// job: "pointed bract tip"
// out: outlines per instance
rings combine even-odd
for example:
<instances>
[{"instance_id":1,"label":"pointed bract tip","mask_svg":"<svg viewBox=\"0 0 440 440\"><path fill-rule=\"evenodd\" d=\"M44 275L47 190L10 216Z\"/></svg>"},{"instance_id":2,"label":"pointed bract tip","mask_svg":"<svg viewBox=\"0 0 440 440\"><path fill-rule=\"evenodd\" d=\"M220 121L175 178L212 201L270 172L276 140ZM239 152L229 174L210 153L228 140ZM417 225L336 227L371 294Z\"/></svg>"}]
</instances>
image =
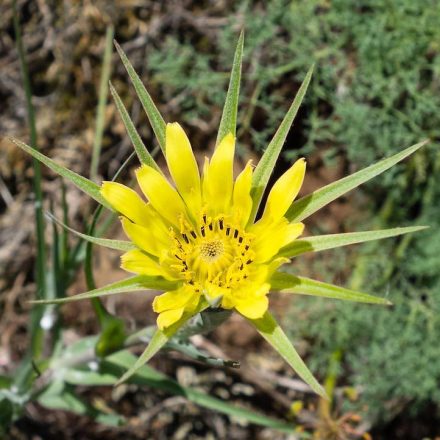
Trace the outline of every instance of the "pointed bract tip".
<instances>
[{"instance_id":1,"label":"pointed bract tip","mask_svg":"<svg viewBox=\"0 0 440 440\"><path fill-rule=\"evenodd\" d=\"M321 385L320 388L320 389L318 393L321 398L327 401L330 401L330 397L329 396L325 390Z\"/></svg>"},{"instance_id":2,"label":"pointed bract tip","mask_svg":"<svg viewBox=\"0 0 440 440\"><path fill-rule=\"evenodd\" d=\"M13 143L18 146L20 146L20 141L16 138L12 136L7 136L7 139Z\"/></svg>"},{"instance_id":3,"label":"pointed bract tip","mask_svg":"<svg viewBox=\"0 0 440 440\"><path fill-rule=\"evenodd\" d=\"M54 299L52 300L30 300L26 301L30 304L35 305L44 305L55 304L59 302L61 302Z\"/></svg>"}]
</instances>

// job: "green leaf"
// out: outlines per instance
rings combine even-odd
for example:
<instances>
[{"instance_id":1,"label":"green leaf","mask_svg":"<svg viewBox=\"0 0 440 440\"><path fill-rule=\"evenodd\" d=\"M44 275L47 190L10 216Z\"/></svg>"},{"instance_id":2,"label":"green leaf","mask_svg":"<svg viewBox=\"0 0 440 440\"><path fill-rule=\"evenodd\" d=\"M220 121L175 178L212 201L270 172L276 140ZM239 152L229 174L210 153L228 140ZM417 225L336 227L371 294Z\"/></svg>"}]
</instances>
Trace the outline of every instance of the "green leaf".
<instances>
[{"instance_id":1,"label":"green leaf","mask_svg":"<svg viewBox=\"0 0 440 440\"><path fill-rule=\"evenodd\" d=\"M238 107L240 83L241 78L242 60L244 40L244 32L242 31L239 37L234 56L229 85L217 136L216 145L218 145L225 136L229 133L236 135L237 111Z\"/></svg>"},{"instance_id":2,"label":"green leaf","mask_svg":"<svg viewBox=\"0 0 440 440\"><path fill-rule=\"evenodd\" d=\"M164 153L165 151L165 140L166 124L163 118L152 99L135 70L122 49L116 41L114 41L115 46L126 69L132 83L144 109L161 148Z\"/></svg>"},{"instance_id":3,"label":"green leaf","mask_svg":"<svg viewBox=\"0 0 440 440\"><path fill-rule=\"evenodd\" d=\"M135 374L128 379L128 383L159 389L172 394L184 397L188 400L200 406L232 417L241 419L255 424L290 433L294 430L294 426L278 420L273 419L264 415L223 401L195 389L183 386L147 365L142 365ZM78 368L67 370L63 376L66 382L77 385L94 386L112 385L114 384L122 369L128 369L135 361L135 357L129 352L125 350L113 354L106 358L100 365L99 372L91 371L87 368Z\"/></svg>"},{"instance_id":4,"label":"green leaf","mask_svg":"<svg viewBox=\"0 0 440 440\"><path fill-rule=\"evenodd\" d=\"M326 392L318 382L303 361L281 328L272 315L267 311L262 318L251 320L253 319L246 318L257 330L263 337L286 361L294 370L311 388L315 392L322 397L327 398Z\"/></svg>"},{"instance_id":5,"label":"green leaf","mask_svg":"<svg viewBox=\"0 0 440 440\"><path fill-rule=\"evenodd\" d=\"M415 226L413 227L405 227L371 231L355 232L351 233L333 234L309 237L302 239L298 239L294 241L280 250L278 256L282 256L291 258L307 252L316 252L345 246L355 244L397 236L426 229L428 226Z\"/></svg>"},{"instance_id":6,"label":"green leaf","mask_svg":"<svg viewBox=\"0 0 440 440\"><path fill-rule=\"evenodd\" d=\"M282 293L290 293L337 299L358 302L375 304L392 305L387 299L348 289L334 285L302 277L293 276L293 275L281 272L276 272L271 278L270 282L272 290L280 291Z\"/></svg>"},{"instance_id":7,"label":"green leaf","mask_svg":"<svg viewBox=\"0 0 440 440\"><path fill-rule=\"evenodd\" d=\"M186 322L195 315L204 309L208 307L205 301L201 301L196 311L192 313L185 313L179 321L164 330L157 329L154 333L148 345L142 354L124 375L119 379L115 385L118 385L124 382L136 372L141 367L149 361Z\"/></svg>"},{"instance_id":8,"label":"green leaf","mask_svg":"<svg viewBox=\"0 0 440 440\"><path fill-rule=\"evenodd\" d=\"M82 239L91 243L111 249L122 251L128 251L137 248L131 241L117 240L107 239L96 237L81 233L71 228L59 220L51 214L47 213L48 218L53 221L65 229L69 231L77 236Z\"/></svg>"},{"instance_id":9,"label":"green leaf","mask_svg":"<svg viewBox=\"0 0 440 440\"><path fill-rule=\"evenodd\" d=\"M95 422L110 426L121 426L125 421L124 417L117 414L107 414L86 403L76 396L71 386L65 384L60 380L55 380L49 386L37 399L39 403L47 408L54 409L58 409L70 411L76 414L85 415L91 417Z\"/></svg>"},{"instance_id":10,"label":"green leaf","mask_svg":"<svg viewBox=\"0 0 440 440\"><path fill-rule=\"evenodd\" d=\"M114 316L109 314L101 321L102 329L95 347L95 352L97 356L101 358L118 350L122 349L127 336L125 329L125 323L123 319Z\"/></svg>"},{"instance_id":11,"label":"green leaf","mask_svg":"<svg viewBox=\"0 0 440 440\"><path fill-rule=\"evenodd\" d=\"M150 289L165 290L171 289L176 287L176 283L164 279L160 277L156 277L143 275L139 275L124 280L115 282L103 287L69 297L47 300L42 300L30 301L31 303L44 304L58 304L94 298L128 292L132 292L148 290Z\"/></svg>"},{"instance_id":12,"label":"green leaf","mask_svg":"<svg viewBox=\"0 0 440 440\"><path fill-rule=\"evenodd\" d=\"M277 160L292 124L304 97L310 82L314 68L313 64L309 70L295 97L293 102L273 138L269 144L255 169L253 175L251 194L253 201L253 209L251 219L253 220L258 210L259 205L265 189L275 166Z\"/></svg>"},{"instance_id":13,"label":"green leaf","mask_svg":"<svg viewBox=\"0 0 440 440\"><path fill-rule=\"evenodd\" d=\"M410 155L426 144L429 140L425 140L410 147L390 157L384 159L368 167L339 180L323 187L307 196L303 197L292 204L285 216L290 221L301 221L332 201L351 190L382 173Z\"/></svg>"},{"instance_id":14,"label":"green leaf","mask_svg":"<svg viewBox=\"0 0 440 440\"><path fill-rule=\"evenodd\" d=\"M120 115L125 127L128 134L132 142L137 155L141 163L152 167L161 172L160 168L158 166L149 152L145 146L143 142L120 97L110 81L110 90L115 102L118 111Z\"/></svg>"},{"instance_id":15,"label":"green leaf","mask_svg":"<svg viewBox=\"0 0 440 440\"><path fill-rule=\"evenodd\" d=\"M99 203L112 211L113 209L102 196L100 192L100 186L80 175L60 165L51 159L21 141L14 138L10 138L11 141L20 148L44 164L56 173L70 181L82 191L94 199Z\"/></svg>"}]
</instances>

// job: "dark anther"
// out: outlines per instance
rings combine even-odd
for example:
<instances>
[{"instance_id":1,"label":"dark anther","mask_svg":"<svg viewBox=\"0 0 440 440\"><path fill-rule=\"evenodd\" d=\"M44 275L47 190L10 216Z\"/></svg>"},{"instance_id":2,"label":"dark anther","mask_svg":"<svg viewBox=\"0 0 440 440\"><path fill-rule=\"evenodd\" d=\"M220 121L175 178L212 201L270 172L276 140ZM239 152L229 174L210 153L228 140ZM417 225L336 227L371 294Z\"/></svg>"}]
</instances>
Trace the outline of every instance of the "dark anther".
<instances>
[{"instance_id":1,"label":"dark anther","mask_svg":"<svg viewBox=\"0 0 440 440\"><path fill-rule=\"evenodd\" d=\"M239 240L240 245L243 241L243 237L240 236L238 242Z\"/></svg>"},{"instance_id":2,"label":"dark anther","mask_svg":"<svg viewBox=\"0 0 440 440\"><path fill-rule=\"evenodd\" d=\"M207 218L206 215L203 215L203 220L206 225Z\"/></svg>"},{"instance_id":3,"label":"dark anther","mask_svg":"<svg viewBox=\"0 0 440 440\"><path fill-rule=\"evenodd\" d=\"M189 244L189 241L187 236L184 232L182 235L182 236L187 244Z\"/></svg>"},{"instance_id":4,"label":"dark anther","mask_svg":"<svg viewBox=\"0 0 440 440\"><path fill-rule=\"evenodd\" d=\"M236 228L234 231L234 238L236 239L238 236L239 232Z\"/></svg>"},{"instance_id":5,"label":"dark anther","mask_svg":"<svg viewBox=\"0 0 440 440\"><path fill-rule=\"evenodd\" d=\"M250 260L247 260L246 264L248 265L252 263L253 260L249 259Z\"/></svg>"},{"instance_id":6,"label":"dark anther","mask_svg":"<svg viewBox=\"0 0 440 440\"><path fill-rule=\"evenodd\" d=\"M232 228L228 227L227 227L226 231L226 235L229 236L230 230Z\"/></svg>"},{"instance_id":7,"label":"dark anther","mask_svg":"<svg viewBox=\"0 0 440 440\"><path fill-rule=\"evenodd\" d=\"M211 231L213 230L213 225L211 222L208 226Z\"/></svg>"},{"instance_id":8,"label":"dark anther","mask_svg":"<svg viewBox=\"0 0 440 440\"><path fill-rule=\"evenodd\" d=\"M203 226L200 228L202 236L205 237L205 226Z\"/></svg>"},{"instance_id":9,"label":"dark anther","mask_svg":"<svg viewBox=\"0 0 440 440\"><path fill-rule=\"evenodd\" d=\"M249 245L246 245L245 248L246 251L249 250Z\"/></svg>"},{"instance_id":10,"label":"dark anther","mask_svg":"<svg viewBox=\"0 0 440 440\"><path fill-rule=\"evenodd\" d=\"M180 260L182 261L182 258L180 257L176 254L175 253L175 257Z\"/></svg>"},{"instance_id":11,"label":"dark anther","mask_svg":"<svg viewBox=\"0 0 440 440\"><path fill-rule=\"evenodd\" d=\"M239 269L239 270L243 270L244 266L243 263L242 263Z\"/></svg>"},{"instance_id":12,"label":"dark anther","mask_svg":"<svg viewBox=\"0 0 440 440\"><path fill-rule=\"evenodd\" d=\"M197 236L194 231L191 231L191 234L195 240L197 237Z\"/></svg>"},{"instance_id":13,"label":"dark anther","mask_svg":"<svg viewBox=\"0 0 440 440\"><path fill-rule=\"evenodd\" d=\"M220 230L223 230L224 225L223 223L223 219L220 219L219 222L219 226Z\"/></svg>"}]
</instances>

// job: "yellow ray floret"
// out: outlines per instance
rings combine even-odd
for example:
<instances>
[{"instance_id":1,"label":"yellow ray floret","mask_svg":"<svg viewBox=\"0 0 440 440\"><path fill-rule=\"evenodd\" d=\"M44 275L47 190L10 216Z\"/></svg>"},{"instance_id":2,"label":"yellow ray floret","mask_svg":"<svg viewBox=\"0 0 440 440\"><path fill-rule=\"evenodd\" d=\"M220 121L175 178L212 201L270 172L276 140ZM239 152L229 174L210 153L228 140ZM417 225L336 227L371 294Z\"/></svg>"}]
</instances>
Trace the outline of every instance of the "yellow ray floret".
<instances>
[{"instance_id":1,"label":"yellow ray floret","mask_svg":"<svg viewBox=\"0 0 440 440\"><path fill-rule=\"evenodd\" d=\"M276 181L270 192L261 218L254 224L248 224L252 209L251 191L253 170L249 162L234 181L233 174L235 139L232 134L226 135L214 152L211 160L206 159L201 177L188 139L180 124L174 123L166 126L166 158L173 184L153 168L143 165L136 173L137 180L146 200L122 185L104 181L100 194L122 215L121 220L125 232L138 249L132 250L122 256L122 269L139 274L160 276L176 282L176 289L156 297L153 303L153 310L159 314L157 322L159 329L165 329L181 319L184 313L194 313L201 301L206 301L213 307L232 309L251 319L260 319L268 309L269 279L274 271L288 260L277 256L280 249L290 243L302 234L304 227L303 223L289 223L284 215L301 188L305 172L305 160L300 159Z\"/></svg>"}]
</instances>

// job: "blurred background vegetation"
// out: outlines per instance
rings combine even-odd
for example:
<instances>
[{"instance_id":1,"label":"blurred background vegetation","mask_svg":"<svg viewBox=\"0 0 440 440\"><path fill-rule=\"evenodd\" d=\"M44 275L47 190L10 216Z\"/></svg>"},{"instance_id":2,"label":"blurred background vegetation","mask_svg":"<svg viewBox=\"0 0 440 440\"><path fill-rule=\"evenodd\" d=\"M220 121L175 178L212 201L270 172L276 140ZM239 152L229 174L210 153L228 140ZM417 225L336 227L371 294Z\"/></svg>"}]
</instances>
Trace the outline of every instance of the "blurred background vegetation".
<instances>
[{"instance_id":1,"label":"blurred background vegetation","mask_svg":"<svg viewBox=\"0 0 440 440\"><path fill-rule=\"evenodd\" d=\"M428 231L396 240L383 241L294 261L292 271L381 295L386 293L396 305L391 309L339 303L311 298L274 298L284 325L321 380L335 381L334 400L326 415L309 396L291 398L302 401L311 418L299 418L295 423L318 438L362 438L368 430L374 439L419 439L440 437L440 344L440 180L440 3L436 0L352 0L190 1L139 1L135 0L58 2L19 0L20 21L28 60L41 151L81 174L89 173L106 28L113 23L116 38L143 79L166 120L182 122L200 156L208 154L215 140L237 36L243 26L246 32L242 87L238 126L239 155L242 161L259 156L278 126L311 63L317 63L311 86L285 145L284 157L276 171L280 174L296 156L305 155L310 169L304 189L309 191L428 137L433 141L412 158L313 216L307 226L307 234L327 233L421 224L432 226ZM12 5L7 1L0 4L0 95L2 102L0 125L0 298L1 328L0 369L10 371L26 350L29 306L24 302L33 295L35 253L29 161L6 140L5 134L28 140L25 100L12 21ZM110 179L132 150L111 98L105 108L104 130L99 175ZM198 411L180 406L167 426L165 437L149 431L156 438L222 438ZM112 55L111 77L148 147L155 148L153 135L116 53ZM210 338L229 355L244 358L250 340L256 352L264 350L250 336L240 343L241 322L232 321ZM15 424L15 438L26 438L29 425L55 436L66 426L66 415L43 413L35 426L30 411L27 424ZM242 375L239 383L248 390L238 392L247 405L283 417L286 413L262 400L265 390ZM87 306L65 306L64 322L83 335L92 333L94 316ZM282 438L286 437L221 419L230 438ZM71 222L80 226L91 205L70 187L67 194ZM118 303L117 314L142 324L154 322L148 307L140 314L127 298ZM60 205L60 182L44 169L45 201ZM105 263L99 254L97 261L98 282L117 278L117 255ZM266 365L261 358L248 361L277 377L290 375L273 360ZM102 433L84 417L66 438L80 438L85 429ZM174 361L167 362L165 370L172 375L179 373ZM209 391L222 397L221 384L209 384ZM275 380L273 392L289 395ZM196 375L219 374L197 367ZM124 171L120 179L128 181L132 173ZM189 419L191 426L187 432L181 429ZM160 392L152 404L165 399ZM226 381L224 374L212 381ZM89 392L89 401L98 397ZM108 438L118 438L109 431Z\"/></svg>"}]
</instances>

